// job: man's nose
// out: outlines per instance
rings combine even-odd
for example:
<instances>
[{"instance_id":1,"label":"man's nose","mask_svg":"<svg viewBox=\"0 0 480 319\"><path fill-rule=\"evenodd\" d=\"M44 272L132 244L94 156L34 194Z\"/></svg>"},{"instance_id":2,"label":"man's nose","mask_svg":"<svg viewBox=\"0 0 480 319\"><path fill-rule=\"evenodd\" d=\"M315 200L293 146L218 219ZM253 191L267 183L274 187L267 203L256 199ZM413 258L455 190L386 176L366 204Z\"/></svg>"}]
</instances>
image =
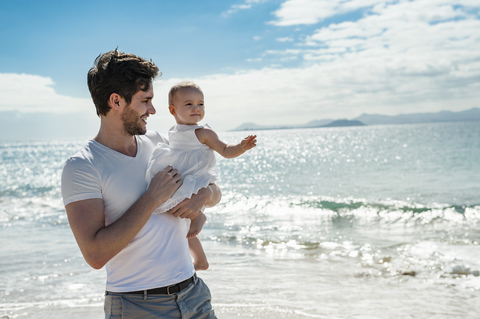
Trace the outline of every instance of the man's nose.
<instances>
[{"instance_id":1,"label":"man's nose","mask_svg":"<svg viewBox=\"0 0 480 319\"><path fill-rule=\"evenodd\" d=\"M154 106L152 105L154 104L150 104L150 105L148 109L149 114L153 114L152 115L156 113L156 110Z\"/></svg>"}]
</instances>

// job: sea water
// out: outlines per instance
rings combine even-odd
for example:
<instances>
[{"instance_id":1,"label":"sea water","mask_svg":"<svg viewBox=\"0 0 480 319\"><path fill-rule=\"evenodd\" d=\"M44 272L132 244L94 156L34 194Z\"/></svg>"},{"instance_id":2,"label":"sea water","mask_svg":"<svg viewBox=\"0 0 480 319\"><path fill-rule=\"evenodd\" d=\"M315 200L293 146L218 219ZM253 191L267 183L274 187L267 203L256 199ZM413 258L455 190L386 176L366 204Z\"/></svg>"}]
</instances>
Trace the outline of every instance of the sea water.
<instances>
[{"instance_id":1,"label":"sea water","mask_svg":"<svg viewBox=\"0 0 480 319\"><path fill-rule=\"evenodd\" d=\"M479 318L480 290L480 122L330 128L219 133L226 142L236 142L252 132L258 135L258 147L234 159L217 158L217 168L221 177L218 182L223 192L222 203L206 211L208 221L200 236L210 262L210 270L198 273L210 287L216 312L220 318ZM63 162L87 141L60 140L0 143L0 318L102 318L105 271L91 269L83 259L70 230L61 199L60 180Z\"/></svg>"}]
</instances>

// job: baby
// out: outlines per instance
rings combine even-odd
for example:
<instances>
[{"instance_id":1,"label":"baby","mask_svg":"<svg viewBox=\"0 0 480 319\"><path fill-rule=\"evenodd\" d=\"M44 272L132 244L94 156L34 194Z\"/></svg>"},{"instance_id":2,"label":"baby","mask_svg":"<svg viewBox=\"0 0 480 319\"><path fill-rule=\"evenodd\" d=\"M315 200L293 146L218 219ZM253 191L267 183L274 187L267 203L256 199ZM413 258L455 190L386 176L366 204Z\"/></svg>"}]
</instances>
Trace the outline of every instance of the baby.
<instances>
[{"instance_id":1,"label":"baby","mask_svg":"<svg viewBox=\"0 0 480 319\"><path fill-rule=\"evenodd\" d=\"M157 214L164 213L177 205L185 199L190 197L201 189L216 181L217 175L215 168L215 156L213 150L226 158L234 158L256 146L256 135L251 135L243 139L240 143L233 145L228 145L220 140L217 134L207 125L197 125L205 116L204 95L199 86L192 82L181 82L171 88L169 95L169 109L177 123L169 131L169 144L159 143L152 154L147 169L146 176L148 183L161 170L169 165L178 170L184 180L182 185L171 198L159 206L153 213ZM206 221L206 216L200 211L196 217L191 219L190 227L187 236L191 253L194 259L195 270L203 270L208 268L208 263L200 242L197 236Z\"/></svg>"}]
</instances>

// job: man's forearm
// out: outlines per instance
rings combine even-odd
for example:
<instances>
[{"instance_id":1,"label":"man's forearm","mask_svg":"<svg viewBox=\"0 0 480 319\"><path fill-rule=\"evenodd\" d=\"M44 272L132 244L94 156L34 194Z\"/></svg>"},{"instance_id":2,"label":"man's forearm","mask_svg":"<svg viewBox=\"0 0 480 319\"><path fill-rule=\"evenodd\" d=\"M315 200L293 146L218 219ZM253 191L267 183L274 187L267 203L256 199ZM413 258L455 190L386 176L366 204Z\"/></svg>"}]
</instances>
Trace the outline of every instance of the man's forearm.
<instances>
[{"instance_id":1,"label":"man's forearm","mask_svg":"<svg viewBox=\"0 0 480 319\"><path fill-rule=\"evenodd\" d=\"M167 168L158 173L154 178L146 192L119 218L114 222L106 226L105 223L105 215L103 199L92 199L74 202L67 205L66 209L69 222L78 244L87 262L94 268L98 269L102 267L112 258L127 246L148 221L153 212L158 205L172 196L175 191L180 187L181 183L180 177L175 169Z\"/></svg>"},{"instance_id":2,"label":"man's forearm","mask_svg":"<svg viewBox=\"0 0 480 319\"><path fill-rule=\"evenodd\" d=\"M211 184L205 188L200 189L196 194L192 195L192 197L183 201L179 204L170 210L166 212L176 217L187 218L191 218L197 215L201 211L203 207L212 207L219 203L221 199L221 192L219 187L215 184Z\"/></svg>"},{"instance_id":3,"label":"man's forearm","mask_svg":"<svg viewBox=\"0 0 480 319\"><path fill-rule=\"evenodd\" d=\"M71 203L66 206L67 214L70 226L74 234L81 251L87 263L92 267L96 269L100 269L111 259L127 246L149 219L155 207L151 200L143 196L139 200L130 207L119 219L105 227L104 208L104 204L102 199L91 199Z\"/></svg>"}]
</instances>

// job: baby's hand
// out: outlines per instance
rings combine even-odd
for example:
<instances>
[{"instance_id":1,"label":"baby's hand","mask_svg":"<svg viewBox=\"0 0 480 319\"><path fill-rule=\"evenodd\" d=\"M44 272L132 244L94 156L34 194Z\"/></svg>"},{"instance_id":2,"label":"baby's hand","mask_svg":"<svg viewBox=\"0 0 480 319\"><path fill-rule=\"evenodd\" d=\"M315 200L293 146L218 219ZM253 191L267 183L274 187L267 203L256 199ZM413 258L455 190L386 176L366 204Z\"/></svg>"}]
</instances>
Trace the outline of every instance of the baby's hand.
<instances>
[{"instance_id":1,"label":"baby's hand","mask_svg":"<svg viewBox=\"0 0 480 319\"><path fill-rule=\"evenodd\" d=\"M254 147L256 146L256 135L249 135L248 137L244 138L241 142L242 149L245 151L249 150Z\"/></svg>"}]
</instances>

